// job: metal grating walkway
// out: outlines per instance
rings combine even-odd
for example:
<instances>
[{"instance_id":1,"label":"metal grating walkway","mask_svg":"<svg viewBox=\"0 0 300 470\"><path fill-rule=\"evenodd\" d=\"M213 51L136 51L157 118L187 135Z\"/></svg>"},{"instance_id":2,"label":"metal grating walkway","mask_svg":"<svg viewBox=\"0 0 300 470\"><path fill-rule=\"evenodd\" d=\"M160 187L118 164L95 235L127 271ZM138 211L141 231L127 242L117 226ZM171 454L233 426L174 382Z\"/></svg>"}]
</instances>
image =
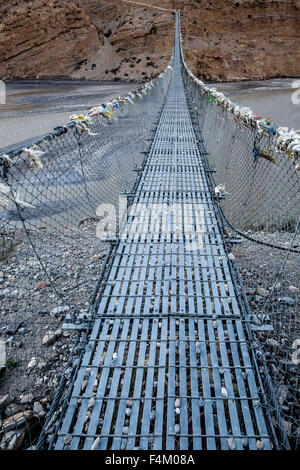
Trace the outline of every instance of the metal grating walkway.
<instances>
[{"instance_id":1,"label":"metal grating walkway","mask_svg":"<svg viewBox=\"0 0 300 470\"><path fill-rule=\"evenodd\" d=\"M147 161L129 212L125 234L118 246L91 334L55 444L55 449L196 449L258 449L261 445L265 450L272 447L247 344L245 329L213 203L195 136L185 96L180 64L178 26L177 22L174 61L174 71L166 101Z\"/></svg>"}]
</instances>

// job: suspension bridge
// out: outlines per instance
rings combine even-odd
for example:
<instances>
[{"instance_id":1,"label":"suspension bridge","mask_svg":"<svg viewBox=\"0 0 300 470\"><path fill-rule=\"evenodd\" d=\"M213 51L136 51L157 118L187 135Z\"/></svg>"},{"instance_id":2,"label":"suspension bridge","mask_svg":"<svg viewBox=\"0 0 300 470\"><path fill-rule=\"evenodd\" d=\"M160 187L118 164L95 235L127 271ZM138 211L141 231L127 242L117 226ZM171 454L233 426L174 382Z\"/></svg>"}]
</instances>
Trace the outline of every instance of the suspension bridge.
<instances>
[{"instance_id":1,"label":"suspension bridge","mask_svg":"<svg viewBox=\"0 0 300 470\"><path fill-rule=\"evenodd\" d=\"M67 381L64 373L45 422L37 447L59 450L265 450L290 447L278 400L278 390L282 401L298 389L296 381L290 389L281 377L281 389L275 390L264 359L264 350L253 337L253 331L279 335L284 329L284 323L277 324L279 313L272 325L272 308L262 321L261 310L251 312L232 248L237 233L226 231L224 212L231 221L241 221L238 235L242 236L251 214L261 223L260 215L273 199L267 188L273 185L275 179L264 179L264 203L258 205L255 172L259 165L259 182L265 170L277 177L274 158L262 146L270 147L269 124L259 120L258 131L254 129L252 117L247 117L243 109L238 116L246 127L237 122L237 114L222 110L216 115L215 101L224 99L213 92L207 101L201 88L192 83L182 54L179 13L175 13L175 39L171 67L153 84L139 93L140 101L135 103L135 117L120 113L118 125L113 122L99 128L103 138L89 131L87 117L56 130L50 137L33 143L33 151L18 149L2 158L7 186L11 188L18 221L8 219L7 224L24 230L53 288L55 283L39 242L34 236L36 229L42 238L41 222L58 231L60 239L65 236L61 227L83 214L94 215L99 202L108 202L123 192L130 202L126 216L119 227L118 237L111 241L111 250L90 303L93 312L71 380ZM277 253L281 271L276 273L271 292L261 289L269 302L280 276L290 261L299 254L296 243L299 219L285 244L271 243L247 231L246 239ZM294 170L295 159L288 162L289 183L289 228L298 213L296 185L299 181ZM21 168L27 177L23 179L12 164L14 157L25 159L29 156L38 170L39 195L31 170ZM241 206L233 212L233 203L221 210L222 199L226 194L224 182ZM143 160L136 156L153 124L157 120L149 148ZM290 310L289 327L297 324L295 303L285 300L285 316ZM281 214L287 195L285 190L274 206L270 222ZM243 177L237 182L232 177L231 157L236 154L235 169ZM241 197L239 182L247 177L247 197ZM220 167L226 157L226 174L212 168L213 161ZM112 107L101 109L109 120ZM208 142L212 128L216 134L213 144ZM53 160L40 159L42 154L53 155ZM81 166L74 177L74 161ZM56 286L55 293L64 301L63 295ZM138 178L133 181L132 170L138 171ZM64 159L57 151L58 146L63 149ZM64 206L66 195L72 203ZM217 172L218 187L212 175ZM218 119L221 123L220 130L215 126ZM61 184L69 184L67 193ZM124 147L130 157L125 160ZM43 162L48 171L40 170ZM211 116L207 125L205 115Z\"/></svg>"},{"instance_id":2,"label":"suspension bridge","mask_svg":"<svg viewBox=\"0 0 300 470\"><path fill-rule=\"evenodd\" d=\"M98 311L99 318L95 321L54 448L63 449L66 436L71 436L70 449L150 449L241 449L245 448L257 449L257 441L266 450L272 446L259 393L259 388L247 346L247 334L243 323L244 317L240 307L214 205L214 197L209 186L200 149L194 132L185 92L181 70L179 27L177 18L172 78L161 115L128 217L125 238L119 243ZM170 207L170 211L176 204L172 214L166 214L161 208ZM145 214L150 207L150 217L145 220ZM86 379L87 383L82 394L82 384ZM86 419L89 410L90 414L88 425ZM167 230L167 217L171 222Z\"/></svg>"}]
</instances>

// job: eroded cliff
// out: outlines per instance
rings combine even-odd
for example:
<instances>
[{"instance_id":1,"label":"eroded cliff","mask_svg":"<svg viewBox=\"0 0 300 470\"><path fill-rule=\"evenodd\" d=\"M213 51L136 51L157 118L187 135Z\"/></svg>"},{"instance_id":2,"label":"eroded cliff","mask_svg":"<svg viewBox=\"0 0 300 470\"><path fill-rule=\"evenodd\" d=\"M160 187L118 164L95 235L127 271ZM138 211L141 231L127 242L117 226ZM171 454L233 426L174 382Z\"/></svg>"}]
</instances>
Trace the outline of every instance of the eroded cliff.
<instances>
[{"instance_id":1,"label":"eroded cliff","mask_svg":"<svg viewBox=\"0 0 300 470\"><path fill-rule=\"evenodd\" d=\"M113 0L88 0L84 1L62 0L15 0L9 3L0 0L0 79L62 77L108 80L146 80L158 74L168 63L170 59L174 32L172 8L180 9L185 55L194 73L205 80L222 80L263 79L277 76L288 77L300 77L300 0L218 0L214 1L200 0L143 0L143 6L133 1ZM159 6L167 10L153 8L144 4Z\"/></svg>"}]
</instances>

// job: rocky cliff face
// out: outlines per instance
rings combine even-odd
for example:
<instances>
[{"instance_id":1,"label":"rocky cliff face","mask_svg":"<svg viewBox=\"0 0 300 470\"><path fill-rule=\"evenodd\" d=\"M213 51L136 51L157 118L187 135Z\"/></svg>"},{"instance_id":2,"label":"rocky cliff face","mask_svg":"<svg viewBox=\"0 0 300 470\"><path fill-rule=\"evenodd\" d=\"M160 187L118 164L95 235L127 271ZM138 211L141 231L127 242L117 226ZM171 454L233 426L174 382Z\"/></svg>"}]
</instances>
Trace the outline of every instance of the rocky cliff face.
<instances>
[{"instance_id":1,"label":"rocky cliff face","mask_svg":"<svg viewBox=\"0 0 300 470\"><path fill-rule=\"evenodd\" d=\"M290 0L221 0L209 2L202 0L193 0L188 11L183 17L182 25L184 40L185 53L193 71L197 75L207 80L215 80L228 81L248 79L265 79L278 76L285 77L295 77L300 75L300 1Z\"/></svg>"},{"instance_id":2,"label":"rocky cliff face","mask_svg":"<svg viewBox=\"0 0 300 470\"><path fill-rule=\"evenodd\" d=\"M134 1L112 0L16 0L9 2L0 0L0 78L39 78L67 76L73 78L112 80L146 80L158 74L169 62L173 40L173 15L169 8L181 9L185 55L194 73L205 80L223 80L262 79L278 76L287 77L300 77L300 0L188 0L142 0L143 6ZM153 8L149 5L158 6L167 10Z\"/></svg>"}]
</instances>

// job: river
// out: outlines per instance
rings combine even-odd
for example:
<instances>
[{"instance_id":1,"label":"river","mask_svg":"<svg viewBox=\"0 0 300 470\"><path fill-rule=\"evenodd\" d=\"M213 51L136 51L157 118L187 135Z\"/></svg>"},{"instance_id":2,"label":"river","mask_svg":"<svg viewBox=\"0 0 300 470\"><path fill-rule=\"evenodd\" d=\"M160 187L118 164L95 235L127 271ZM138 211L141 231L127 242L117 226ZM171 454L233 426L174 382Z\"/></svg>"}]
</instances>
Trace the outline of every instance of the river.
<instances>
[{"instance_id":1,"label":"river","mask_svg":"<svg viewBox=\"0 0 300 470\"><path fill-rule=\"evenodd\" d=\"M294 81L298 88L300 87L300 79L287 78L287 79L278 78L262 81L250 81L209 84L209 86L213 86L218 90L242 105L250 107L255 114L263 117L278 125L295 129L300 129L300 104L293 103L292 97L297 88L293 88ZM300 97L300 92L297 97Z\"/></svg>"},{"instance_id":2,"label":"river","mask_svg":"<svg viewBox=\"0 0 300 470\"><path fill-rule=\"evenodd\" d=\"M92 107L108 101L116 96L125 94L137 87L137 83L84 81L57 80L45 81L10 81L6 83L7 95L6 105L0 105L0 149L6 149L16 145L25 143L32 139L43 135L50 131L56 126L65 124L72 113L80 113ZM238 103L250 107L254 112L274 122L278 125L296 129L300 128L300 104L292 103L292 94L296 91L292 87L294 79L274 79L262 81L250 81L210 84Z\"/></svg>"}]
</instances>

